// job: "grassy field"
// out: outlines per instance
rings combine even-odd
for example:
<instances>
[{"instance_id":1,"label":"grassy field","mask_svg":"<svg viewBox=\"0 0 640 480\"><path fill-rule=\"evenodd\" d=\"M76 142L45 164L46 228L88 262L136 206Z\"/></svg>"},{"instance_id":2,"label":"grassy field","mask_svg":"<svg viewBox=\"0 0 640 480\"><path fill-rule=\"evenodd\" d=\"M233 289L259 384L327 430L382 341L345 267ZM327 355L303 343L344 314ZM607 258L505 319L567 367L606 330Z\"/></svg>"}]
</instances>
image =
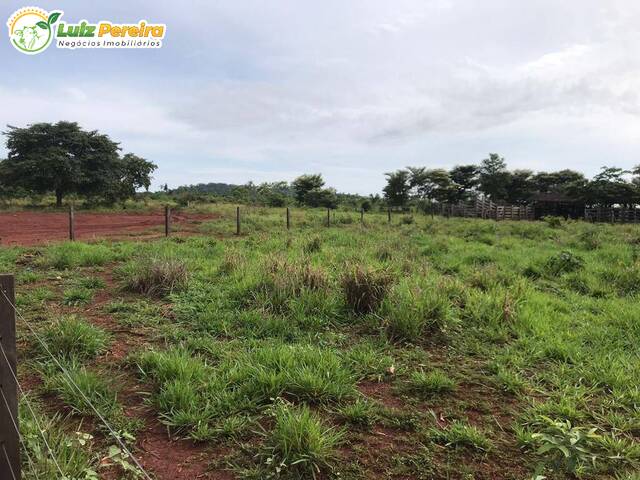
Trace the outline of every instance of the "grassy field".
<instances>
[{"instance_id":1,"label":"grassy field","mask_svg":"<svg viewBox=\"0 0 640 480\"><path fill-rule=\"evenodd\" d=\"M73 385L19 321L20 378L34 407L35 417L22 400L22 431L32 463L25 462L25 478L60 478L38 431L43 424L59 465L70 479L139 478L134 467L97 420L92 404L157 478L528 479L600 478L638 480L640 424L640 228L550 220L546 222L504 222L397 215L390 226L384 214L367 214L363 227L358 213L335 212L331 228L324 227L325 211L294 211L291 231L285 231L283 210L252 209L243 216L243 235L236 238L232 206L205 207L223 213L223 219L199 225L202 235L139 243L63 243L40 248L0 249L0 270L17 272L19 309L67 369Z\"/></svg>"}]
</instances>

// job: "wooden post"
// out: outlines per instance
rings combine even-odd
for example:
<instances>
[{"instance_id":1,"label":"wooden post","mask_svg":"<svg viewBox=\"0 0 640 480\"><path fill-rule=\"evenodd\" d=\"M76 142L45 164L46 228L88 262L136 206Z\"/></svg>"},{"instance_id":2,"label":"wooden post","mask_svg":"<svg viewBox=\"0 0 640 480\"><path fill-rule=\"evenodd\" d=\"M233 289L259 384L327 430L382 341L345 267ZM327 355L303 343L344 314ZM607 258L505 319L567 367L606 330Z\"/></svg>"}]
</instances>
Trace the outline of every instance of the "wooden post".
<instances>
[{"instance_id":1,"label":"wooden post","mask_svg":"<svg viewBox=\"0 0 640 480\"><path fill-rule=\"evenodd\" d=\"M391 223L391 210L392 209L388 208L388 223Z\"/></svg>"},{"instance_id":2,"label":"wooden post","mask_svg":"<svg viewBox=\"0 0 640 480\"><path fill-rule=\"evenodd\" d=\"M286 227L288 231L290 228L290 209L288 206L286 209Z\"/></svg>"},{"instance_id":3,"label":"wooden post","mask_svg":"<svg viewBox=\"0 0 640 480\"><path fill-rule=\"evenodd\" d=\"M170 234L171 228L171 210L169 206L165 206L165 235L167 238Z\"/></svg>"},{"instance_id":4,"label":"wooden post","mask_svg":"<svg viewBox=\"0 0 640 480\"><path fill-rule=\"evenodd\" d=\"M362 207L360 213L361 220L361 224L364 224L364 210Z\"/></svg>"},{"instance_id":5,"label":"wooden post","mask_svg":"<svg viewBox=\"0 0 640 480\"><path fill-rule=\"evenodd\" d=\"M238 235L238 237L241 233L241 225L240 210L240 206L237 206L236 211L236 235Z\"/></svg>"},{"instance_id":6,"label":"wooden post","mask_svg":"<svg viewBox=\"0 0 640 480\"><path fill-rule=\"evenodd\" d=\"M328 207L327 212L327 217L326 226L329 227L330 225L330 213L331 211Z\"/></svg>"},{"instance_id":7,"label":"wooden post","mask_svg":"<svg viewBox=\"0 0 640 480\"><path fill-rule=\"evenodd\" d=\"M75 216L74 207L72 203L69 208L69 240L74 242L75 238Z\"/></svg>"},{"instance_id":8,"label":"wooden post","mask_svg":"<svg viewBox=\"0 0 640 480\"><path fill-rule=\"evenodd\" d=\"M0 344L3 351L0 355L0 387L2 395L0 401L0 479L21 479L20 444L19 433L15 430L18 425L18 408L17 385L14 376L18 377L16 367L17 363L15 321L16 317L14 308L15 302L15 281L13 275L0 274L0 332Z\"/></svg>"}]
</instances>

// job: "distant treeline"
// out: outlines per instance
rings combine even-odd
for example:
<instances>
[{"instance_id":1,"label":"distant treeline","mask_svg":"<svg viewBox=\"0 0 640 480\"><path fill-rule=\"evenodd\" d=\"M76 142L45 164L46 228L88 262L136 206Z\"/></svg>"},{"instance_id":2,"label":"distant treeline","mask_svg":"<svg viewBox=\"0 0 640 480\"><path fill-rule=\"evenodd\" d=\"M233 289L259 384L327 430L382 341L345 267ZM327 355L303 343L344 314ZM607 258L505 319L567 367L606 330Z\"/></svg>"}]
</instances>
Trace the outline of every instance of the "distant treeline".
<instances>
[{"instance_id":1,"label":"distant treeline","mask_svg":"<svg viewBox=\"0 0 640 480\"><path fill-rule=\"evenodd\" d=\"M449 170L441 169L429 169L425 167L409 167L385 174L387 178L387 183L383 190L385 199L391 206L404 206L411 203L458 203L467 201L480 193L496 203L517 205L530 203L540 198L551 199L557 201L583 203L587 205L608 207L614 205L632 206L640 203L640 167L636 167L632 170L625 170L614 167L602 167L601 171L591 179L587 179L582 173L568 169L552 172L535 172L525 169L508 170L504 158L497 154L492 153L478 165L459 165Z\"/></svg>"}]
</instances>

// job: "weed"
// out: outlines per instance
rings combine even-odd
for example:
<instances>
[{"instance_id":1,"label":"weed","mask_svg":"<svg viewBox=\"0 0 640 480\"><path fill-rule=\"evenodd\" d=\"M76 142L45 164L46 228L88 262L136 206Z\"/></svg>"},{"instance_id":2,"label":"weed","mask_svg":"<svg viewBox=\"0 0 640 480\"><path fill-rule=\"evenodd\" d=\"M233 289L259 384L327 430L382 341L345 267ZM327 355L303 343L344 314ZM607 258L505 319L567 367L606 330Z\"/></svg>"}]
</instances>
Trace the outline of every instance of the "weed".
<instances>
[{"instance_id":1,"label":"weed","mask_svg":"<svg viewBox=\"0 0 640 480\"><path fill-rule=\"evenodd\" d=\"M342 278L342 287L346 303L351 310L356 314L366 314L376 311L381 304L389 289L393 279L387 271L378 271L357 266L350 269Z\"/></svg>"},{"instance_id":2,"label":"weed","mask_svg":"<svg viewBox=\"0 0 640 480\"><path fill-rule=\"evenodd\" d=\"M431 438L437 443L455 447L466 447L481 451L488 451L491 447L491 443L485 434L476 427L460 421L455 421L443 429L433 429L431 432Z\"/></svg>"},{"instance_id":3,"label":"weed","mask_svg":"<svg viewBox=\"0 0 640 480\"><path fill-rule=\"evenodd\" d=\"M129 265L123 271L124 287L130 291L143 294L150 296L162 297L185 289L188 283L189 275L187 268L184 262L176 259L166 258L143 258Z\"/></svg>"},{"instance_id":4,"label":"weed","mask_svg":"<svg viewBox=\"0 0 640 480\"><path fill-rule=\"evenodd\" d=\"M90 289L82 287L71 287L73 288L66 289L63 293L63 304L69 306L78 306L85 305L89 303L93 297L93 293Z\"/></svg>"}]
</instances>

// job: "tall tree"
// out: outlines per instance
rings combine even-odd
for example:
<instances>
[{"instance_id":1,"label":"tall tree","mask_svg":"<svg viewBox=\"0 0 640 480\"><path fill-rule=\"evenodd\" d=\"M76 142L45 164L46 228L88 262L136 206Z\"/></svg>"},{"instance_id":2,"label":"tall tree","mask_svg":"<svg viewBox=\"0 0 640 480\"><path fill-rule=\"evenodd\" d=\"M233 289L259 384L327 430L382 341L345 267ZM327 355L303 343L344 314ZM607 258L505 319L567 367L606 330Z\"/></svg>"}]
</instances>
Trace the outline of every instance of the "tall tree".
<instances>
[{"instance_id":1,"label":"tall tree","mask_svg":"<svg viewBox=\"0 0 640 480\"><path fill-rule=\"evenodd\" d=\"M57 206L62 206L63 196L74 193L113 199L132 194L136 188L149 185L151 172L157 168L154 164L131 154L119 157L119 146L106 135L93 131L85 131L77 123L61 121L55 124L45 123L37 123L24 128L9 126L5 133L8 156L0 169L3 182L15 188L20 187L29 192L43 194L54 192Z\"/></svg>"},{"instance_id":2,"label":"tall tree","mask_svg":"<svg viewBox=\"0 0 640 480\"><path fill-rule=\"evenodd\" d=\"M449 175L453 184L452 188L453 188L452 200L457 203L469 200L469 198L474 189L478 186L479 182L478 173L479 175L479 167L475 165L458 165L450 170Z\"/></svg>"},{"instance_id":3,"label":"tall tree","mask_svg":"<svg viewBox=\"0 0 640 480\"><path fill-rule=\"evenodd\" d=\"M387 184L383 189L385 198L390 206L404 206L408 202L411 188L409 181L411 175L409 171L400 169L394 172L385 173L387 180Z\"/></svg>"},{"instance_id":4,"label":"tall tree","mask_svg":"<svg viewBox=\"0 0 640 480\"><path fill-rule=\"evenodd\" d=\"M491 199L495 201L500 201L505 199L506 193L505 185L508 178L508 172L506 168L506 164L504 158L495 153L490 153L488 158L483 160L480 167L480 190Z\"/></svg>"},{"instance_id":5,"label":"tall tree","mask_svg":"<svg viewBox=\"0 0 640 480\"><path fill-rule=\"evenodd\" d=\"M325 183L321 174L305 174L296 178L292 183L295 199L301 204L305 204L305 200L310 192L321 190Z\"/></svg>"}]
</instances>

